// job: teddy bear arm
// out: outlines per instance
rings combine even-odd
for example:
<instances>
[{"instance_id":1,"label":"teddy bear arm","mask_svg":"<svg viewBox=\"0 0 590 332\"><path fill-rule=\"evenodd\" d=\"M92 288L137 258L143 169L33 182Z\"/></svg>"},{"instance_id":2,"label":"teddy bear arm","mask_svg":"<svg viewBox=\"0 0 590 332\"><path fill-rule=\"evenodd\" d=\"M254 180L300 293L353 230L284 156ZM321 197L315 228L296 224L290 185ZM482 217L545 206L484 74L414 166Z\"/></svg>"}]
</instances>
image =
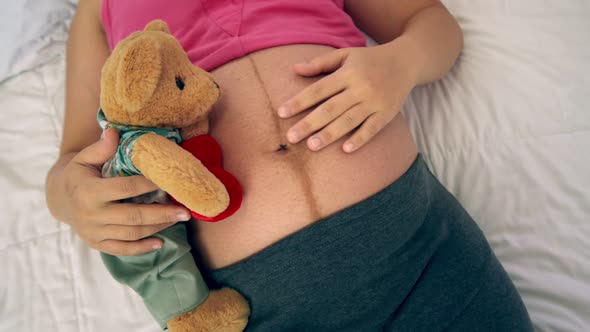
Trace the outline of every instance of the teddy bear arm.
<instances>
[{"instance_id":1,"label":"teddy bear arm","mask_svg":"<svg viewBox=\"0 0 590 332\"><path fill-rule=\"evenodd\" d=\"M166 138L153 133L149 133L142 136L134 143L131 160L136 168L147 178L188 208L204 216L215 216L224 211L229 204L229 196L225 187L199 160L176 144Z\"/></svg>"}]
</instances>

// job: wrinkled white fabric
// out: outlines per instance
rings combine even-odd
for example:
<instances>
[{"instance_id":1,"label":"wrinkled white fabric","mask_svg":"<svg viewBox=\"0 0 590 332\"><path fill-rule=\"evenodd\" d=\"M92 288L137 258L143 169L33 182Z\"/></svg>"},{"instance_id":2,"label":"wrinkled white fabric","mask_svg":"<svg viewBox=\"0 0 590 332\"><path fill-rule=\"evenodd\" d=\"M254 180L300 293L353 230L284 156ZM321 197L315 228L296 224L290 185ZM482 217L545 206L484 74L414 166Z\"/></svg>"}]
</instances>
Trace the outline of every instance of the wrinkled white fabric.
<instances>
[{"instance_id":1,"label":"wrinkled white fabric","mask_svg":"<svg viewBox=\"0 0 590 332\"><path fill-rule=\"evenodd\" d=\"M0 44L2 48L0 52L0 82L24 71L46 63L63 53L64 44L67 38L67 31L69 22L74 11L77 0L13 0L9 1L3 1L0 7Z\"/></svg>"}]
</instances>

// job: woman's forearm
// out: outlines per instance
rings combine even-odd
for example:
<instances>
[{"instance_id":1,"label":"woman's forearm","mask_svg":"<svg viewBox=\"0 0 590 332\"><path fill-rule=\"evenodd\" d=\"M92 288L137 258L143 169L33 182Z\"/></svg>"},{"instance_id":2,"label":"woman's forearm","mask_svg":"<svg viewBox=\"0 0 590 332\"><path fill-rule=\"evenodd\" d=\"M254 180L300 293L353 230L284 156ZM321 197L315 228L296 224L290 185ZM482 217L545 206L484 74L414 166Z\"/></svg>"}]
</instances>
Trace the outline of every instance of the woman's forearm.
<instances>
[{"instance_id":1,"label":"woman's forearm","mask_svg":"<svg viewBox=\"0 0 590 332\"><path fill-rule=\"evenodd\" d=\"M74 157L77 153L67 153L60 156L48 173L46 178L45 187L46 200L48 208L53 217L57 219L61 219L62 213L64 209L61 199L62 194L59 189L61 187L55 182L60 180L66 166Z\"/></svg>"},{"instance_id":2,"label":"woman's forearm","mask_svg":"<svg viewBox=\"0 0 590 332\"><path fill-rule=\"evenodd\" d=\"M390 51L393 57L398 58L403 54L403 61L414 78L412 83L419 85L439 79L451 69L463 46L463 35L458 23L439 0L348 0L345 3L347 12L351 15L356 25L381 44L381 48Z\"/></svg>"},{"instance_id":3,"label":"woman's forearm","mask_svg":"<svg viewBox=\"0 0 590 332\"><path fill-rule=\"evenodd\" d=\"M390 43L404 43L404 48L412 58L411 69L415 76L415 81L416 85L424 84L430 82L440 79L451 69L459 55L463 46L463 36L462 31L457 22L444 6L440 5L426 8L415 14L406 24L401 35Z\"/></svg>"},{"instance_id":4,"label":"woman's forearm","mask_svg":"<svg viewBox=\"0 0 590 332\"><path fill-rule=\"evenodd\" d=\"M100 0L80 0L78 7L71 26L67 44L66 71L66 92L64 126L61 150L61 154L65 154L80 151L97 140L102 132L96 120L96 115L99 105L101 69L110 53L102 27L100 19Z\"/></svg>"}]
</instances>

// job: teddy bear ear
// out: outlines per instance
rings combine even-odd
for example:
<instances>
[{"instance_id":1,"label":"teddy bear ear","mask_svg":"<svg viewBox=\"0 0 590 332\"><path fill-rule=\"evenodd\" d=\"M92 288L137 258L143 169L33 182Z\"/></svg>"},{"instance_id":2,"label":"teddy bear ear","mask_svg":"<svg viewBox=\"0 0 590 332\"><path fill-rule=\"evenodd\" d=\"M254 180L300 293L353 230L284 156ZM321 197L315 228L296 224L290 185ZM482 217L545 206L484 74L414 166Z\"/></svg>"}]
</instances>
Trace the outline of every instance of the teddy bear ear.
<instances>
[{"instance_id":1,"label":"teddy bear ear","mask_svg":"<svg viewBox=\"0 0 590 332\"><path fill-rule=\"evenodd\" d=\"M159 31L164 32L169 34L170 33L168 25L162 20L154 20L147 24L144 30L147 31Z\"/></svg>"},{"instance_id":2,"label":"teddy bear ear","mask_svg":"<svg viewBox=\"0 0 590 332\"><path fill-rule=\"evenodd\" d=\"M134 112L139 111L142 107L151 97L154 93L159 83L162 69L160 46L158 42L149 38L138 38L131 43L123 52L120 62L117 69L115 87L115 92L118 96L118 100L122 102L128 112Z\"/></svg>"}]
</instances>

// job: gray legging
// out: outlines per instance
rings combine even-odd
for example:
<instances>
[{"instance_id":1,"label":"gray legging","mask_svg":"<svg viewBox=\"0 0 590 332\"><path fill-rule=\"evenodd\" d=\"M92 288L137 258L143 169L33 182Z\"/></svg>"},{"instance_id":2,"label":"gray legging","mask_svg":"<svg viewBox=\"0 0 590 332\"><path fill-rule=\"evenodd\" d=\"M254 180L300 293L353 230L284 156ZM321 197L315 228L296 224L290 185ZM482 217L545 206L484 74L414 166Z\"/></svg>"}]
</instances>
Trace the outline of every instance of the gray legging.
<instances>
[{"instance_id":1,"label":"gray legging","mask_svg":"<svg viewBox=\"0 0 590 332\"><path fill-rule=\"evenodd\" d=\"M397 181L379 193L353 206L314 224L286 238L245 260L225 268L204 273L211 286L225 285L237 289L250 301L252 312L247 331L533 331L532 325L522 301L513 284L495 256L477 225L451 194L433 177L419 155L409 170ZM276 227L280 227L280 221L275 221Z\"/></svg>"}]
</instances>

